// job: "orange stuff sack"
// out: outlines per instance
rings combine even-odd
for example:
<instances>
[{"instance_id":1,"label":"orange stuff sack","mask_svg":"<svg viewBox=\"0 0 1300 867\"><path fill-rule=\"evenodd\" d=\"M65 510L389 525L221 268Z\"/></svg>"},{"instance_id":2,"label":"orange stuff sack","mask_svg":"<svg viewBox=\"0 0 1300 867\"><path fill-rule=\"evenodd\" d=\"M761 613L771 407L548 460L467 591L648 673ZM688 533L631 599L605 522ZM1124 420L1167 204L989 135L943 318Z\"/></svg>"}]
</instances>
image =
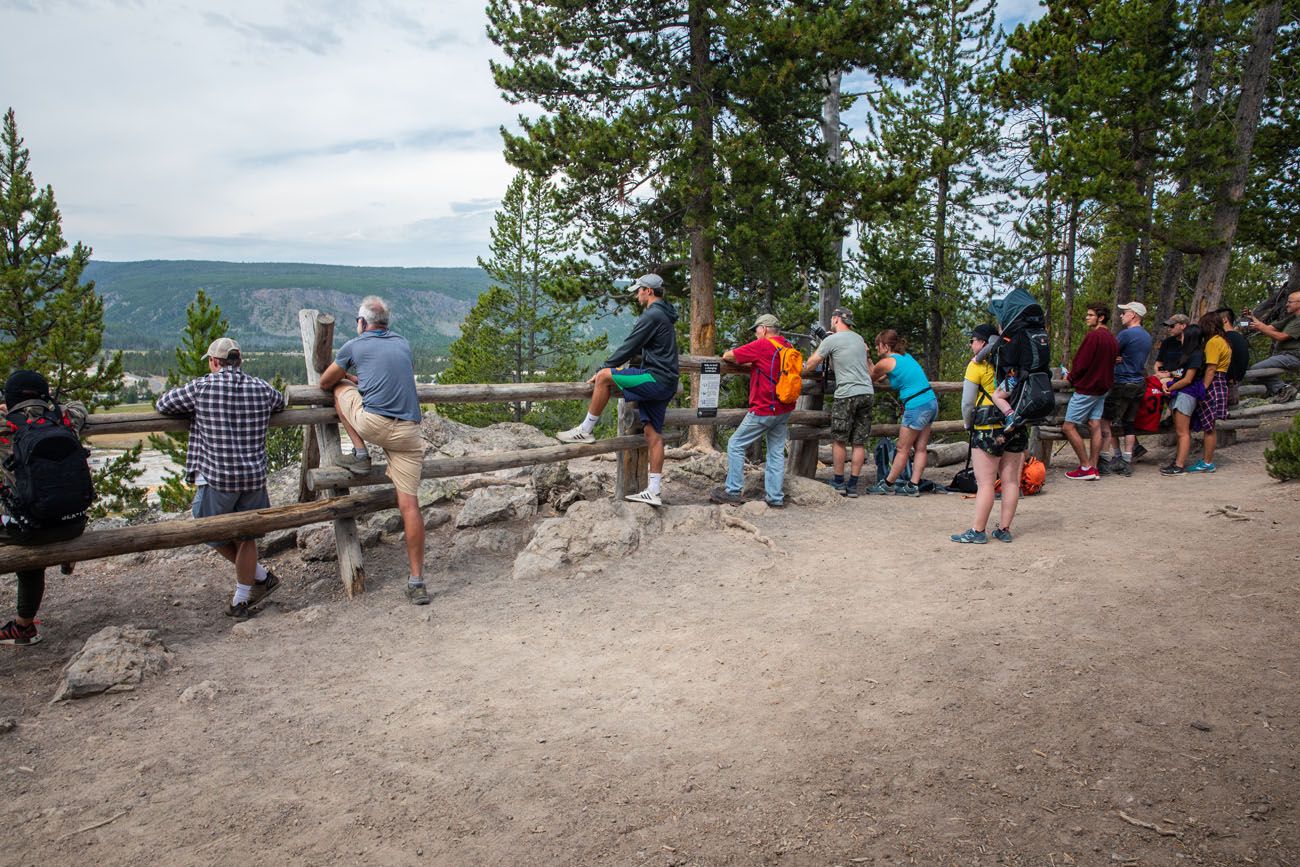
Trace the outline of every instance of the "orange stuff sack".
<instances>
[{"instance_id":1,"label":"orange stuff sack","mask_svg":"<svg viewBox=\"0 0 1300 867\"><path fill-rule=\"evenodd\" d=\"M1042 461L1032 456L1027 456L1022 470L1020 487L1022 496L1029 496L1040 492L1045 482L1046 476L1046 468ZM1001 492L1001 483L999 479L995 484L995 490Z\"/></svg>"}]
</instances>

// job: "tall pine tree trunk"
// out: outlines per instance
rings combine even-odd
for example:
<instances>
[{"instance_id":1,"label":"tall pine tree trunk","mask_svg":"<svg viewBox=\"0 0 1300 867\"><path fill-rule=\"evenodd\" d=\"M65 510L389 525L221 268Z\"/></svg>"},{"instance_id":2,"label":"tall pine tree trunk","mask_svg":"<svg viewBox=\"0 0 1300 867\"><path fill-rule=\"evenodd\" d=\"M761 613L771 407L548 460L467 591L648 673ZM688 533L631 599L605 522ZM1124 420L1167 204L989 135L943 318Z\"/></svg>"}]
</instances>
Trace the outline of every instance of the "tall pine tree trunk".
<instances>
[{"instance_id":1,"label":"tall pine tree trunk","mask_svg":"<svg viewBox=\"0 0 1300 867\"><path fill-rule=\"evenodd\" d=\"M1253 146L1269 76L1272 54L1280 19L1281 0L1262 6L1257 14L1252 41L1242 72L1241 91L1234 123L1236 134L1230 172L1217 192L1211 228L1215 246L1203 255L1192 306L1195 317L1217 307L1221 300L1245 189Z\"/></svg>"},{"instance_id":2,"label":"tall pine tree trunk","mask_svg":"<svg viewBox=\"0 0 1300 867\"><path fill-rule=\"evenodd\" d=\"M689 154L693 188L686 205L685 221L690 247L690 350L693 355L712 356L715 352L716 333L715 316L715 280L713 256L714 192L714 125L712 97L712 64L710 56L708 11L706 0L690 0L688 8L688 25L691 59L690 103L692 118L692 131ZM710 450L714 448L712 426L690 427L688 442L690 446ZM691 378L692 405L698 403L699 375L694 373Z\"/></svg>"},{"instance_id":3,"label":"tall pine tree trunk","mask_svg":"<svg viewBox=\"0 0 1300 867\"><path fill-rule=\"evenodd\" d=\"M948 166L942 166L938 174L935 201L934 237L934 263L932 275L931 304L928 312L927 333L925 352L925 370L931 378L937 377L940 367L944 321L944 302L947 296L948 278L946 256L946 224L950 177Z\"/></svg>"},{"instance_id":4,"label":"tall pine tree trunk","mask_svg":"<svg viewBox=\"0 0 1300 867\"><path fill-rule=\"evenodd\" d=\"M1076 262L1078 223L1080 204L1077 198L1070 201L1065 257L1064 301L1062 335L1062 359L1065 360L1071 352L1072 330L1076 284Z\"/></svg>"}]
</instances>

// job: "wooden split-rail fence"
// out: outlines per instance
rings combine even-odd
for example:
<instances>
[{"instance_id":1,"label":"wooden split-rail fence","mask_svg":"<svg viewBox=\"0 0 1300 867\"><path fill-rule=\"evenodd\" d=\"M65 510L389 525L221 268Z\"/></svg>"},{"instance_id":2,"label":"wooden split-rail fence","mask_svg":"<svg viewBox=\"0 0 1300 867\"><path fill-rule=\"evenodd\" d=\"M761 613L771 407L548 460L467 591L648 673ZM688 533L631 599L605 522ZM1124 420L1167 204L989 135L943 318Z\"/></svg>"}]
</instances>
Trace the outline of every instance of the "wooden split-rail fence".
<instances>
[{"instance_id":1,"label":"wooden split-rail fence","mask_svg":"<svg viewBox=\"0 0 1300 867\"><path fill-rule=\"evenodd\" d=\"M271 427L303 426L304 431L298 502L250 512L89 531L74 540L44 545L0 544L0 573L145 551L174 548L326 522L333 523L341 581L349 597L364 590L366 576L356 518L396 506L396 496L380 464L364 476L340 467L341 437L331 394L318 387L320 375L333 360L334 317L314 310L299 311L307 384L287 387L288 408L271 416ZM637 492L647 483L648 450L634 406L619 400L617 435L588 444L560 445L455 458L433 458L423 461L421 478L446 478L556 462L606 453L618 453L614 495ZM593 387L585 382L511 384L417 384L420 403L489 403L518 401L588 399ZM829 413L821 409L821 381L805 380L805 396L791 417L791 470L810 477L815 472L818 441L828 436ZM153 413L90 415L83 436L188 430L190 419ZM664 426L679 429L696 425L735 426L745 416L745 409L719 409L713 417L699 417L694 409L669 409ZM1220 428L1258 427L1261 414L1300 411L1300 401L1234 411ZM721 360L685 355L679 359L682 372L698 373L703 363ZM961 420L935 421L934 433L953 433L965 430ZM898 424L873 424L873 436L897 436ZM932 382L935 393L961 392L961 382ZM1044 452L1060 431L1049 427L1041 435ZM721 362L723 374L747 374L747 368ZM1263 393L1261 386L1242 386L1242 394ZM1057 391L1069 391L1067 382L1055 381ZM1247 374L1251 380L1268 374L1263 371ZM1058 392L1058 404L1069 398Z\"/></svg>"}]
</instances>

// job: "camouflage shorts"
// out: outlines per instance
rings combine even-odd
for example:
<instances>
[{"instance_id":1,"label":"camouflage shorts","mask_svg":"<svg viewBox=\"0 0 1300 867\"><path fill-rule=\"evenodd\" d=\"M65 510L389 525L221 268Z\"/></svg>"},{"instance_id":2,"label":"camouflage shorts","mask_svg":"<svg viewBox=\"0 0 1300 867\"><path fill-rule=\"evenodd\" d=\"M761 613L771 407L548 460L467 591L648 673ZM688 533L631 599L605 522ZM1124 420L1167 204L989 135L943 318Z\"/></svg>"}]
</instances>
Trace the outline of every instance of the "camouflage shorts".
<instances>
[{"instance_id":1,"label":"camouflage shorts","mask_svg":"<svg viewBox=\"0 0 1300 867\"><path fill-rule=\"evenodd\" d=\"M831 410L831 435L833 440L855 446L865 446L869 444L871 425L871 413L873 402L873 394L834 399Z\"/></svg>"},{"instance_id":2,"label":"camouflage shorts","mask_svg":"<svg viewBox=\"0 0 1300 867\"><path fill-rule=\"evenodd\" d=\"M972 442L973 447L981 450L997 458L1004 453L1015 453L1027 451L1028 443L1028 428L1020 427L1007 437L1001 428L990 430L975 430ZM1005 436L1004 442L999 443L998 439Z\"/></svg>"}]
</instances>

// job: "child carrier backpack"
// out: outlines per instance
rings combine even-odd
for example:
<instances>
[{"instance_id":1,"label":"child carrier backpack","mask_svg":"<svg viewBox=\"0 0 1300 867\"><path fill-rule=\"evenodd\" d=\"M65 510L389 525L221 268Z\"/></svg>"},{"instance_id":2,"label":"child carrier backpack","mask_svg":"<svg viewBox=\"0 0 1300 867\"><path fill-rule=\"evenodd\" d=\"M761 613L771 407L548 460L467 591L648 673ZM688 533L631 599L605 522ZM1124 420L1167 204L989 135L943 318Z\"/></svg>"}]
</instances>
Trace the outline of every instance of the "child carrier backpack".
<instances>
[{"instance_id":1,"label":"child carrier backpack","mask_svg":"<svg viewBox=\"0 0 1300 867\"><path fill-rule=\"evenodd\" d=\"M998 369L999 379L1005 379L1005 372L1014 370L1017 380L1009 398L1013 413L1007 418L1006 427L1008 433L1025 426L1043 424L1055 411L1055 397L1052 387L1050 369L1050 340L1045 329L1041 325L1027 324L1010 337L1010 341L999 349Z\"/></svg>"},{"instance_id":2,"label":"child carrier backpack","mask_svg":"<svg viewBox=\"0 0 1300 867\"><path fill-rule=\"evenodd\" d=\"M768 338L776 350L772 363L772 372L768 377L774 384L774 390L777 400L787 404L796 402L801 394L804 357L799 351L791 346L786 346L772 338Z\"/></svg>"},{"instance_id":3,"label":"child carrier backpack","mask_svg":"<svg viewBox=\"0 0 1300 867\"><path fill-rule=\"evenodd\" d=\"M44 405L38 415L27 409L10 413L0 436L9 441L13 451L4 463L7 484L0 485L0 496L11 519L7 529L20 539L27 538L42 542L60 541L75 537L84 530L88 510L96 497L88 461L89 451L83 446L71 421L57 404Z\"/></svg>"}]
</instances>

